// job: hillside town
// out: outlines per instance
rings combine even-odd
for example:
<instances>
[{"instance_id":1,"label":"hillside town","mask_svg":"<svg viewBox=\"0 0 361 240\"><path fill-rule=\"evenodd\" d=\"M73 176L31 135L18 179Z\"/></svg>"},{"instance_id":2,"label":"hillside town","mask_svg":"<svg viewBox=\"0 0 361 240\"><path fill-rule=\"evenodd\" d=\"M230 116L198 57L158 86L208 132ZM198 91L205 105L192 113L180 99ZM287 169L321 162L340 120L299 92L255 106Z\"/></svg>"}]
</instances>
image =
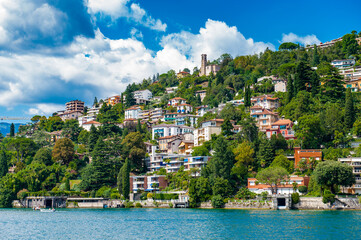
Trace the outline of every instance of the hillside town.
<instances>
[{"instance_id":1,"label":"hillside town","mask_svg":"<svg viewBox=\"0 0 361 240\"><path fill-rule=\"evenodd\" d=\"M32 169L43 172L42 179L35 173L38 185L23 181L0 204L4 206L7 200L36 196L42 191L57 192L62 191L92 197L138 200L153 197L158 194L179 194L189 206L195 207L204 202L212 200L212 207L218 207L229 198L246 199L269 195L292 196L292 201L298 201L294 194L329 198L324 203L333 203L335 194L361 195L361 142L360 97L359 92L361 88L360 35L353 33L345 35L349 42L342 38L312 46L281 45L279 51L266 51L259 56L242 56L234 59L226 53L217 60L209 61L206 53L200 56L200 68L179 70L155 75L137 84L130 84L124 92L98 100L95 96L92 105L87 105L83 99L66 102L64 110L56 112L51 116L34 116L31 123L20 127L18 133L12 132L1 141L4 146L2 158L7 159L6 170L0 177L8 181L21 173L25 175ZM330 184L322 174L332 168L338 168L346 173ZM347 49L348 44L358 44L355 49Z\"/></svg>"}]
</instances>

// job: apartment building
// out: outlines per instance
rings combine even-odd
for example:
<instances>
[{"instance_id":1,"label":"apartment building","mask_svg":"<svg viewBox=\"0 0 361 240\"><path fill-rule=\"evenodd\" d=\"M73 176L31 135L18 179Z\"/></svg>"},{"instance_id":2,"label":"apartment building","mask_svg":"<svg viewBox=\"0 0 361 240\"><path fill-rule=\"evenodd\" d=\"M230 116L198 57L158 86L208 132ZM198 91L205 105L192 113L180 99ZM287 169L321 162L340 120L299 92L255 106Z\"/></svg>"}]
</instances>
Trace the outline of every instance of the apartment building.
<instances>
[{"instance_id":1,"label":"apartment building","mask_svg":"<svg viewBox=\"0 0 361 240\"><path fill-rule=\"evenodd\" d=\"M219 135L221 132L221 126L224 121L223 119L213 119L211 120L205 121L201 123L201 127L197 129L194 130L194 146L199 146L203 144L203 142L211 140L212 133L213 134Z\"/></svg>"},{"instance_id":2,"label":"apartment building","mask_svg":"<svg viewBox=\"0 0 361 240\"><path fill-rule=\"evenodd\" d=\"M295 176L289 176L291 177L287 180L283 181L280 186L278 186L276 194L291 194L295 192L293 188L293 183L297 183L297 187L303 186L307 186L308 188L309 180L310 178L306 176L305 177ZM247 188L251 191L257 194L261 194L263 192L267 192L268 194L272 194L271 188L270 185L265 184L258 182L256 178L248 178L248 183ZM296 192L300 192L297 189Z\"/></svg>"},{"instance_id":3,"label":"apartment building","mask_svg":"<svg viewBox=\"0 0 361 240\"><path fill-rule=\"evenodd\" d=\"M209 109L208 105L201 105L203 106L196 107L196 114L201 117L202 116L207 112L210 111L210 107Z\"/></svg>"},{"instance_id":4,"label":"apartment building","mask_svg":"<svg viewBox=\"0 0 361 240\"><path fill-rule=\"evenodd\" d=\"M265 109L271 110L272 111L276 109L280 106L279 103L279 99L274 97L271 95L261 95L263 96L259 96L251 98L251 102L253 106L259 106Z\"/></svg>"},{"instance_id":5,"label":"apartment building","mask_svg":"<svg viewBox=\"0 0 361 240\"><path fill-rule=\"evenodd\" d=\"M166 111L161 108L155 108L155 109L150 111L150 117L152 121L158 120L164 117L163 116L164 112Z\"/></svg>"},{"instance_id":6,"label":"apartment building","mask_svg":"<svg viewBox=\"0 0 361 240\"><path fill-rule=\"evenodd\" d=\"M294 147L295 152L294 153L295 165L294 163L295 168L297 168L299 163L302 160L306 160L308 164L309 163L311 159L317 160L318 161L322 161L322 150L320 149L302 149L299 147Z\"/></svg>"},{"instance_id":7,"label":"apartment building","mask_svg":"<svg viewBox=\"0 0 361 240\"><path fill-rule=\"evenodd\" d=\"M178 145L175 147L179 147L178 146L182 140L183 139L182 135L172 135L174 136L169 136L161 137L158 139L159 147L159 151L163 153L168 153L169 147L170 147L174 146L174 148L177 141L178 139ZM170 144L167 144L171 142L173 144L170 146L169 145ZM173 153L176 151L171 151L169 153Z\"/></svg>"},{"instance_id":8,"label":"apartment building","mask_svg":"<svg viewBox=\"0 0 361 240\"><path fill-rule=\"evenodd\" d=\"M152 139L155 139L155 136L162 137L179 135L187 133L193 133L194 129L194 128L183 125L165 124L161 124L152 127Z\"/></svg>"},{"instance_id":9,"label":"apartment building","mask_svg":"<svg viewBox=\"0 0 361 240\"><path fill-rule=\"evenodd\" d=\"M292 139L296 139L295 134L295 133L292 129L292 128L294 124L291 120L287 119L281 119L271 124L271 127L266 128L266 132L267 138L269 138L270 139L272 135L282 134L283 137L287 140Z\"/></svg>"},{"instance_id":10,"label":"apartment building","mask_svg":"<svg viewBox=\"0 0 361 240\"><path fill-rule=\"evenodd\" d=\"M187 114L191 113L193 111L193 107L189 104L179 104L181 105L177 105L177 111L178 113Z\"/></svg>"},{"instance_id":11,"label":"apartment building","mask_svg":"<svg viewBox=\"0 0 361 240\"><path fill-rule=\"evenodd\" d=\"M134 119L138 119L140 118L140 114L142 111L142 109L138 106L133 106L125 110L125 120Z\"/></svg>"},{"instance_id":12,"label":"apartment building","mask_svg":"<svg viewBox=\"0 0 361 240\"><path fill-rule=\"evenodd\" d=\"M195 172L194 176L200 176L200 171L203 167L205 167L208 162L211 158L210 156L193 156L195 157L190 157L184 158L184 162L185 170L188 170L196 168L200 170L199 171Z\"/></svg>"},{"instance_id":13,"label":"apartment building","mask_svg":"<svg viewBox=\"0 0 361 240\"><path fill-rule=\"evenodd\" d=\"M75 111L84 112L84 102L83 102L79 100L72 100L74 101L67 102L66 105L66 112L70 112Z\"/></svg>"},{"instance_id":14,"label":"apartment building","mask_svg":"<svg viewBox=\"0 0 361 240\"><path fill-rule=\"evenodd\" d=\"M354 59L345 59L341 60L333 60L331 63L332 66L337 68L340 69L348 68L354 66L356 62Z\"/></svg>"},{"instance_id":15,"label":"apartment building","mask_svg":"<svg viewBox=\"0 0 361 240\"><path fill-rule=\"evenodd\" d=\"M140 191L149 191L147 192L158 191L164 189L168 186L168 183L166 179L166 176L162 175L153 175L149 176L130 176L130 192L136 193Z\"/></svg>"},{"instance_id":16,"label":"apartment building","mask_svg":"<svg viewBox=\"0 0 361 240\"><path fill-rule=\"evenodd\" d=\"M347 158L339 158L338 161L345 163L353 167L353 173L356 179L356 183L351 187L341 187L341 189L344 193L357 194L361 194L361 158L359 157L351 157Z\"/></svg>"},{"instance_id":17,"label":"apartment building","mask_svg":"<svg viewBox=\"0 0 361 240\"><path fill-rule=\"evenodd\" d=\"M190 125L191 127L195 127L197 123L199 116L187 114L183 115L184 114L178 114L175 118L175 124L178 125Z\"/></svg>"},{"instance_id":18,"label":"apartment building","mask_svg":"<svg viewBox=\"0 0 361 240\"><path fill-rule=\"evenodd\" d=\"M175 122L176 117L180 114L178 113L165 113L164 116L164 122Z\"/></svg>"},{"instance_id":19,"label":"apartment building","mask_svg":"<svg viewBox=\"0 0 361 240\"><path fill-rule=\"evenodd\" d=\"M182 104L186 104L186 99L180 98L181 97L177 97L170 99L168 102L168 106L177 106Z\"/></svg>"},{"instance_id":20,"label":"apartment building","mask_svg":"<svg viewBox=\"0 0 361 240\"><path fill-rule=\"evenodd\" d=\"M133 94L135 99L141 99L150 100L152 97L152 92L150 90L146 89L147 90L142 90L134 91Z\"/></svg>"},{"instance_id":21,"label":"apartment building","mask_svg":"<svg viewBox=\"0 0 361 240\"><path fill-rule=\"evenodd\" d=\"M108 97L110 98L106 99L106 103L109 105L113 106L121 102L121 96L117 95L116 96Z\"/></svg>"}]
</instances>

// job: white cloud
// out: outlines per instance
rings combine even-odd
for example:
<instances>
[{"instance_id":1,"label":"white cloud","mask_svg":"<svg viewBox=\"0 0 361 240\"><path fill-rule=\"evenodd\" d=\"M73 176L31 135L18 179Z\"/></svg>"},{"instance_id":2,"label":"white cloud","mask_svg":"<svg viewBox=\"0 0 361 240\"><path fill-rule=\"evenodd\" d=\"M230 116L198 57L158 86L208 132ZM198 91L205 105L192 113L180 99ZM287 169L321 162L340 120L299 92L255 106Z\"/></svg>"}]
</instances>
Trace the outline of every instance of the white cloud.
<instances>
[{"instance_id":1,"label":"white cloud","mask_svg":"<svg viewBox=\"0 0 361 240\"><path fill-rule=\"evenodd\" d=\"M305 46L309 45L318 44L320 43L320 40L316 37L317 36L313 34L311 35L307 35L303 37L297 35L293 33L288 33L290 34L282 34L282 38L281 42L290 42L299 43Z\"/></svg>"},{"instance_id":2,"label":"white cloud","mask_svg":"<svg viewBox=\"0 0 361 240\"><path fill-rule=\"evenodd\" d=\"M168 26L159 19L155 19L151 16L142 8L141 8L139 4L133 3L130 4L130 0L87 0L86 3L89 11L92 15L99 14L106 16L110 16L113 21L117 19L122 17L126 18L136 24L139 24L154 30L159 31L165 31Z\"/></svg>"},{"instance_id":3,"label":"white cloud","mask_svg":"<svg viewBox=\"0 0 361 240\"><path fill-rule=\"evenodd\" d=\"M142 32L135 28L132 28L130 32L130 33L132 37L132 38L141 40L142 38L143 40L143 36Z\"/></svg>"},{"instance_id":4,"label":"white cloud","mask_svg":"<svg viewBox=\"0 0 361 240\"><path fill-rule=\"evenodd\" d=\"M220 21L216 21L208 19L204 28L201 28L198 34L194 34L185 31L178 33L170 34L162 38L161 45L165 48L173 48L178 50L184 55L189 56L192 61L199 62L201 53L205 53L208 55L208 59L215 59L219 57L224 53L228 53L234 56L258 53L264 51L267 47L271 49L275 49L273 45L269 43L255 42L252 38L246 39L238 30L236 26L230 27L225 23Z\"/></svg>"},{"instance_id":5,"label":"white cloud","mask_svg":"<svg viewBox=\"0 0 361 240\"><path fill-rule=\"evenodd\" d=\"M33 108L30 108L27 113L27 114L32 115L50 115L53 113L64 109L64 105L58 104L47 104L41 103L43 104L35 104L37 105Z\"/></svg>"}]
</instances>

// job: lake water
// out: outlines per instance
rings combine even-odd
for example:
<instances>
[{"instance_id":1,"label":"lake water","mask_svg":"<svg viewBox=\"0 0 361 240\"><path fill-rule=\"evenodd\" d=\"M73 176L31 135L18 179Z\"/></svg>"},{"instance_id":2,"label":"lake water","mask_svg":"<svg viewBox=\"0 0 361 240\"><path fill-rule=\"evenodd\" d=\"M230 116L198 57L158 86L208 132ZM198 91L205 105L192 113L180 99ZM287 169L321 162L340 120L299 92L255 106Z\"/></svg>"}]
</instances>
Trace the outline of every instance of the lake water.
<instances>
[{"instance_id":1,"label":"lake water","mask_svg":"<svg viewBox=\"0 0 361 240\"><path fill-rule=\"evenodd\" d=\"M0 209L0 239L361 239L361 211L302 211L270 210L218 210L212 209L208 210L198 209L61 209L54 213L45 213L24 209Z\"/></svg>"}]
</instances>

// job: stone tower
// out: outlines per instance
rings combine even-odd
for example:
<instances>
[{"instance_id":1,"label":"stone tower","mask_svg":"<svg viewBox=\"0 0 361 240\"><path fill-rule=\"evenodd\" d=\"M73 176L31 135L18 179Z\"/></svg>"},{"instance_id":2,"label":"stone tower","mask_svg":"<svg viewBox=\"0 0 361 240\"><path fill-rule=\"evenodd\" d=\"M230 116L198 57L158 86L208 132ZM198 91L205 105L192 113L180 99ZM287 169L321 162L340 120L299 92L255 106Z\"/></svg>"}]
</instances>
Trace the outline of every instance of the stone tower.
<instances>
[{"instance_id":1,"label":"stone tower","mask_svg":"<svg viewBox=\"0 0 361 240\"><path fill-rule=\"evenodd\" d=\"M207 58L207 54L202 54L201 57L201 65L200 72L200 76L202 76L206 75Z\"/></svg>"}]
</instances>

